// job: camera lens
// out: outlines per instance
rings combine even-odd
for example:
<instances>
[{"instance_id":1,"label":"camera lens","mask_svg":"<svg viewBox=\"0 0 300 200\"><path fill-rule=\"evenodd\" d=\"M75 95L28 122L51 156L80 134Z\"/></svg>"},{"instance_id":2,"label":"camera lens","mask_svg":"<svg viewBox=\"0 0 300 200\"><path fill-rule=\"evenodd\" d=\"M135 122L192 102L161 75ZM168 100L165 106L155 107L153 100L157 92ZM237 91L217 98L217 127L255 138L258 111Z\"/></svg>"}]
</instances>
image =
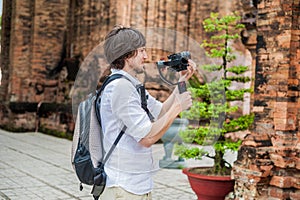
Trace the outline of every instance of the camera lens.
<instances>
[{"instance_id":1,"label":"camera lens","mask_svg":"<svg viewBox=\"0 0 300 200\"><path fill-rule=\"evenodd\" d=\"M180 53L181 56L187 59L190 59L191 57L191 55L189 51L184 51Z\"/></svg>"}]
</instances>

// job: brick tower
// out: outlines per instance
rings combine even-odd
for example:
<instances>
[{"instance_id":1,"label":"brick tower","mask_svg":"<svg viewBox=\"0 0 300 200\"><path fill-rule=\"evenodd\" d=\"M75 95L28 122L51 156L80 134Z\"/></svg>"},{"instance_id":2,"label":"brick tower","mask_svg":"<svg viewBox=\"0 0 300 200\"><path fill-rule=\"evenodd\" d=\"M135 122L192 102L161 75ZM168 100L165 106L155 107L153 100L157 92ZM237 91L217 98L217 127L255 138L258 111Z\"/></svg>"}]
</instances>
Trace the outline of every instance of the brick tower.
<instances>
[{"instance_id":1,"label":"brick tower","mask_svg":"<svg viewBox=\"0 0 300 200\"><path fill-rule=\"evenodd\" d=\"M253 103L253 111L255 115L254 127L250 135L246 136L242 146L239 151L237 160L234 166L234 177L236 181L235 187L236 199L270 199L274 200L285 199L300 199L300 125L299 121L300 113L299 91L300 75L300 0L294 0L282 1L278 0L266 1L244 1L243 6L246 16L249 16L246 23L248 23L245 41L253 56L253 64L255 68L255 77Z\"/></svg>"}]
</instances>

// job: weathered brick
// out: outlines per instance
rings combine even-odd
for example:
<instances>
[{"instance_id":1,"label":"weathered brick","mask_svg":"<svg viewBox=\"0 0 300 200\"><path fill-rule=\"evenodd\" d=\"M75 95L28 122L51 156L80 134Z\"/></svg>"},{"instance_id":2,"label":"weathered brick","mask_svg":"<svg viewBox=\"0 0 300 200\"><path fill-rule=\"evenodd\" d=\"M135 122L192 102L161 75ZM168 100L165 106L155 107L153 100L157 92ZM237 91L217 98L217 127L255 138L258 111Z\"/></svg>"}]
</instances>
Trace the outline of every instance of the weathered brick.
<instances>
[{"instance_id":1,"label":"weathered brick","mask_svg":"<svg viewBox=\"0 0 300 200\"><path fill-rule=\"evenodd\" d=\"M271 178L270 185L276 186L280 188L288 188L292 187L294 179L293 181L293 177L286 177L278 176L274 176Z\"/></svg>"},{"instance_id":2,"label":"weathered brick","mask_svg":"<svg viewBox=\"0 0 300 200\"><path fill-rule=\"evenodd\" d=\"M275 154L270 154L270 158L274 164L275 166L283 168L291 167L295 167L295 163L293 159L289 157L279 156L281 155Z\"/></svg>"},{"instance_id":3,"label":"weathered brick","mask_svg":"<svg viewBox=\"0 0 300 200\"><path fill-rule=\"evenodd\" d=\"M284 199L288 199L290 195L289 196L289 191L286 191L283 189L275 187L270 187L268 193L269 197L275 199L281 200Z\"/></svg>"},{"instance_id":4,"label":"weathered brick","mask_svg":"<svg viewBox=\"0 0 300 200\"><path fill-rule=\"evenodd\" d=\"M271 171L273 167L272 165L268 165L266 166L261 166L259 167L261 172L262 172L262 177L267 177L271 175L272 173L272 171Z\"/></svg>"},{"instance_id":5,"label":"weathered brick","mask_svg":"<svg viewBox=\"0 0 300 200\"><path fill-rule=\"evenodd\" d=\"M290 199L293 200L299 200L300 198L300 190L293 190L295 191L291 191L290 194Z\"/></svg>"},{"instance_id":6,"label":"weathered brick","mask_svg":"<svg viewBox=\"0 0 300 200\"><path fill-rule=\"evenodd\" d=\"M263 112L264 111L264 107L262 106L255 106L252 108L252 112Z\"/></svg>"}]
</instances>

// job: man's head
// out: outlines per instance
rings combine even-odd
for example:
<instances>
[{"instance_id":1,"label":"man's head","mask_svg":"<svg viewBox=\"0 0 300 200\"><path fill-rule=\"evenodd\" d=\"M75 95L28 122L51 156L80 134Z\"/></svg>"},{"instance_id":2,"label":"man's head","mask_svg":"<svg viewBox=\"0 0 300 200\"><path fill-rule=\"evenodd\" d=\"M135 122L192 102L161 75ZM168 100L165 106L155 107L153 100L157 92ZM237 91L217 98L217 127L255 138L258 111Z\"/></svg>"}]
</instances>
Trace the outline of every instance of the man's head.
<instances>
[{"instance_id":1,"label":"man's head","mask_svg":"<svg viewBox=\"0 0 300 200\"><path fill-rule=\"evenodd\" d=\"M118 69L122 69L125 65L125 60L134 56L137 55L137 49L145 46L146 42L145 38L141 32L132 28L126 28L122 26L115 26L113 30L108 33L105 39L104 48L105 57L112 68Z\"/></svg>"}]
</instances>

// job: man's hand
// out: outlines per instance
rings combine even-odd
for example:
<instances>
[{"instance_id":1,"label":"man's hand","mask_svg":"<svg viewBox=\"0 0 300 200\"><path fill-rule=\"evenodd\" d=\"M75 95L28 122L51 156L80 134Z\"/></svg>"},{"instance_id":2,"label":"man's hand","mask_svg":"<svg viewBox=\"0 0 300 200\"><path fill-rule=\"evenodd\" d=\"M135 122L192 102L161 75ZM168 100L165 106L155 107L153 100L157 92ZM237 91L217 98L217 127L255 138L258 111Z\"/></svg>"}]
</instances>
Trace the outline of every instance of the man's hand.
<instances>
[{"instance_id":1,"label":"man's hand","mask_svg":"<svg viewBox=\"0 0 300 200\"><path fill-rule=\"evenodd\" d=\"M188 81L192 76L196 70L196 64L193 60L189 59L188 61L188 65L187 70L181 71L180 73L180 77L179 82L184 81Z\"/></svg>"},{"instance_id":2,"label":"man's hand","mask_svg":"<svg viewBox=\"0 0 300 200\"><path fill-rule=\"evenodd\" d=\"M192 106L192 100L191 93L192 92L188 91L186 92L185 92L181 94L176 94L175 98L175 102L180 106L180 112L188 109Z\"/></svg>"}]
</instances>

